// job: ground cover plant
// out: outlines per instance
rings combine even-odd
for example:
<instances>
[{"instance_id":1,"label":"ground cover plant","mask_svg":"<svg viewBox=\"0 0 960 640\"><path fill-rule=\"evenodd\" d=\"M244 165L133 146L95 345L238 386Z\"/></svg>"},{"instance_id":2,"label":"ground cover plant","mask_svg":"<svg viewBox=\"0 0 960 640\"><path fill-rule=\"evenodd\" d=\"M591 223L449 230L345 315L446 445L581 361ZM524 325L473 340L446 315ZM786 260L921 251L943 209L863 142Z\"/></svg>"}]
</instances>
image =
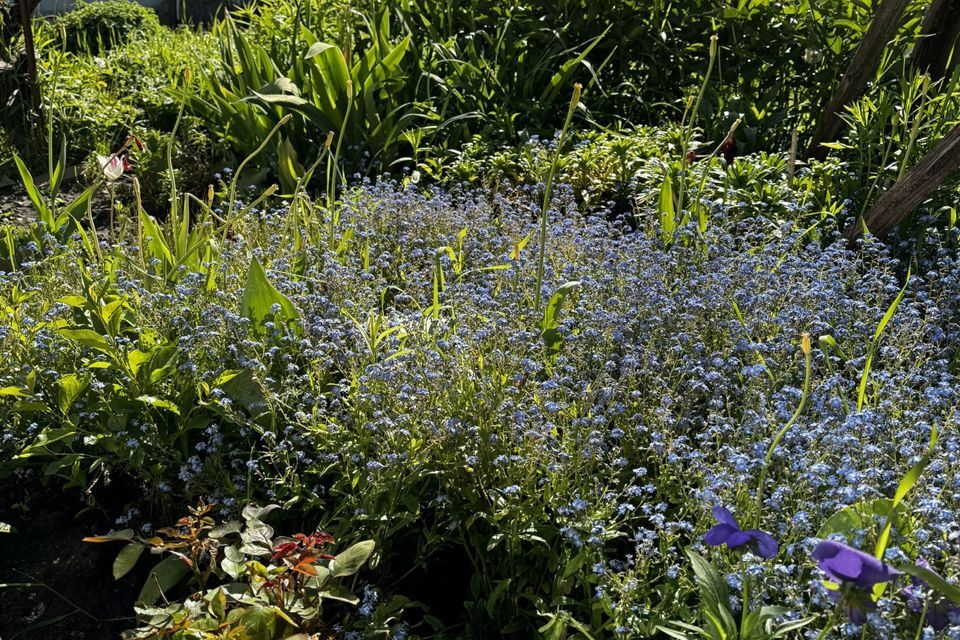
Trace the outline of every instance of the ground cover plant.
<instances>
[{"instance_id":1,"label":"ground cover plant","mask_svg":"<svg viewBox=\"0 0 960 640\"><path fill-rule=\"evenodd\" d=\"M667 4L341 2L270 0L238 8L203 27L168 27L96 6L36 26L43 121L12 132L8 165L25 202L0 230L0 601L0 633L20 638L85 637L268 640L392 638L710 639L960 638L960 280L955 176L930 189L892 235L848 243L843 235L954 134L958 119L957 69L937 79L911 67L927 4L909 1L868 87L842 112L843 128L821 159L798 152L818 115L808 105L827 99L855 45L840 34L865 32L867 5ZM809 93L770 79L778 73L810 83Z\"/></svg>"}]
</instances>

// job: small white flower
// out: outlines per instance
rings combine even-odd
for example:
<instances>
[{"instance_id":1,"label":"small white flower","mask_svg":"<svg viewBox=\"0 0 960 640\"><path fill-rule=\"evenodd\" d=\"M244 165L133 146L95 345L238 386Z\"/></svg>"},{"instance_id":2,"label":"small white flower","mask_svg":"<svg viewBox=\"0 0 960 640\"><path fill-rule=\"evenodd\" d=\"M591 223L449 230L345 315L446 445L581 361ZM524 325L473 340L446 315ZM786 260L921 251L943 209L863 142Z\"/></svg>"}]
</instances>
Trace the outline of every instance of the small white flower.
<instances>
[{"instance_id":1,"label":"small white flower","mask_svg":"<svg viewBox=\"0 0 960 640\"><path fill-rule=\"evenodd\" d=\"M98 155L97 158L106 179L112 182L120 178L124 172L124 165L122 159L116 155L106 156L102 156Z\"/></svg>"}]
</instances>

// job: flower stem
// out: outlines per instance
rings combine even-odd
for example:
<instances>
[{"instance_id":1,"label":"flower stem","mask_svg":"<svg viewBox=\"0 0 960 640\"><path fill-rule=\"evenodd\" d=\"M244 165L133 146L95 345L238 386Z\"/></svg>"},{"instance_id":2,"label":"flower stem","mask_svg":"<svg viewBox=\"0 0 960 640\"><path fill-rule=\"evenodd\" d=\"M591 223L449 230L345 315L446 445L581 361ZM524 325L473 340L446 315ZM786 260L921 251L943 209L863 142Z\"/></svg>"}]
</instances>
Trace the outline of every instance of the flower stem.
<instances>
[{"instance_id":1,"label":"flower stem","mask_svg":"<svg viewBox=\"0 0 960 640\"><path fill-rule=\"evenodd\" d=\"M788 430L792 427L803 411L808 398L811 378L811 347L809 334L804 333L802 337L801 346L805 359L805 369L803 389L799 405L787 423L775 436L765 456L756 494L755 519L759 526L761 518L763 495L766 478L775 449Z\"/></svg>"},{"instance_id":2,"label":"flower stem","mask_svg":"<svg viewBox=\"0 0 960 640\"><path fill-rule=\"evenodd\" d=\"M924 625L926 617L928 611L929 601L925 599L923 607L918 624L915 635L915 640L921 640L923 633Z\"/></svg>"},{"instance_id":3,"label":"flower stem","mask_svg":"<svg viewBox=\"0 0 960 640\"><path fill-rule=\"evenodd\" d=\"M743 578L742 599L741 625L740 628L740 640L746 640L747 620L749 612L749 577L745 572Z\"/></svg>"},{"instance_id":4,"label":"flower stem","mask_svg":"<svg viewBox=\"0 0 960 640\"><path fill-rule=\"evenodd\" d=\"M559 160L573 115L580 100L582 87L578 82L575 86L566 117L554 154L553 160L546 180L541 215L541 223L539 243L539 250L534 311L539 312L542 302L542 287L545 263L545 248L547 240L547 223L548 209L551 201L553 181L559 164Z\"/></svg>"},{"instance_id":5,"label":"flower stem","mask_svg":"<svg viewBox=\"0 0 960 640\"><path fill-rule=\"evenodd\" d=\"M817 637L816 640L824 640L835 625L836 616L839 609L839 604L838 607L833 610L830 615L825 626L821 632Z\"/></svg>"}]
</instances>

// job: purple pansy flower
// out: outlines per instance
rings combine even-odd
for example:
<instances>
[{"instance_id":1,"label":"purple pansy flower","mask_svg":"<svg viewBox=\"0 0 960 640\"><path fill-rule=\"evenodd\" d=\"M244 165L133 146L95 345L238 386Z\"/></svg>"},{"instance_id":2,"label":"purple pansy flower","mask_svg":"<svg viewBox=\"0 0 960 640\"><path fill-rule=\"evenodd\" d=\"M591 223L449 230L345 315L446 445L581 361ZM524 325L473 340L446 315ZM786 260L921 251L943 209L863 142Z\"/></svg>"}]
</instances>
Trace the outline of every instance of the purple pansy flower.
<instances>
[{"instance_id":1,"label":"purple pansy flower","mask_svg":"<svg viewBox=\"0 0 960 640\"><path fill-rule=\"evenodd\" d=\"M754 529L743 531L736 519L730 511L722 507L718 506L713 508L713 514L718 524L709 530L703 540L710 546L725 545L732 549L747 546L757 555L765 559L770 559L776 556L779 548L776 540L768 533Z\"/></svg>"},{"instance_id":2,"label":"purple pansy flower","mask_svg":"<svg viewBox=\"0 0 960 640\"><path fill-rule=\"evenodd\" d=\"M866 621L866 612L875 608L872 590L875 585L889 582L899 574L897 570L871 555L833 540L825 540L815 547L812 554L820 569L825 572L831 581L847 587L843 592L831 591L830 595L835 600L843 599L848 615L853 623L862 624Z\"/></svg>"},{"instance_id":3,"label":"purple pansy flower","mask_svg":"<svg viewBox=\"0 0 960 640\"><path fill-rule=\"evenodd\" d=\"M897 570L869 554L832 540L825 540L817 545L813 551L813 556L821 570L825 572L833 582L853 585L854 589L869 590L875 585L888 582L900 574Z\"/></svg>"}]
</instances>

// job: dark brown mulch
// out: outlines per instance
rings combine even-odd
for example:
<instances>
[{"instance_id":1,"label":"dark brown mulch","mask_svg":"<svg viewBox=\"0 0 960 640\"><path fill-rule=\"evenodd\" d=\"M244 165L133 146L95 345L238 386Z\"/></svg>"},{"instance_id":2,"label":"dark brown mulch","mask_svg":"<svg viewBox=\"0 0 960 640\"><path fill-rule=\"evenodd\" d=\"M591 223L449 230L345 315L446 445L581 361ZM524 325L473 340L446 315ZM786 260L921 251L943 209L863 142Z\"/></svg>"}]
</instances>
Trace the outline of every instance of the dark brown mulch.
<instances>
[{"instance_id":1,"label":"dark brown mulch","mask_svg":"<svg viewBox=\"0 0 960 640\"><path fill-rule=\"evenodd\" d=\"M0 535L0 639L35 640L62 639L105 640L119 638L122 631L133 627L133 604L144 577L132 574L119 581L112 580L112 562L120 548L116 545L84 543L81 538L109 530L109 524L98 512L88 511L79 516L74 515L82 506L59 505L41 509L39 500L35 503L40 510L26 518L0 511L0 520L13 524L18 531ZM26 584L34 586L4 587L11 584Z\"/></svg>"}]
</instances>

